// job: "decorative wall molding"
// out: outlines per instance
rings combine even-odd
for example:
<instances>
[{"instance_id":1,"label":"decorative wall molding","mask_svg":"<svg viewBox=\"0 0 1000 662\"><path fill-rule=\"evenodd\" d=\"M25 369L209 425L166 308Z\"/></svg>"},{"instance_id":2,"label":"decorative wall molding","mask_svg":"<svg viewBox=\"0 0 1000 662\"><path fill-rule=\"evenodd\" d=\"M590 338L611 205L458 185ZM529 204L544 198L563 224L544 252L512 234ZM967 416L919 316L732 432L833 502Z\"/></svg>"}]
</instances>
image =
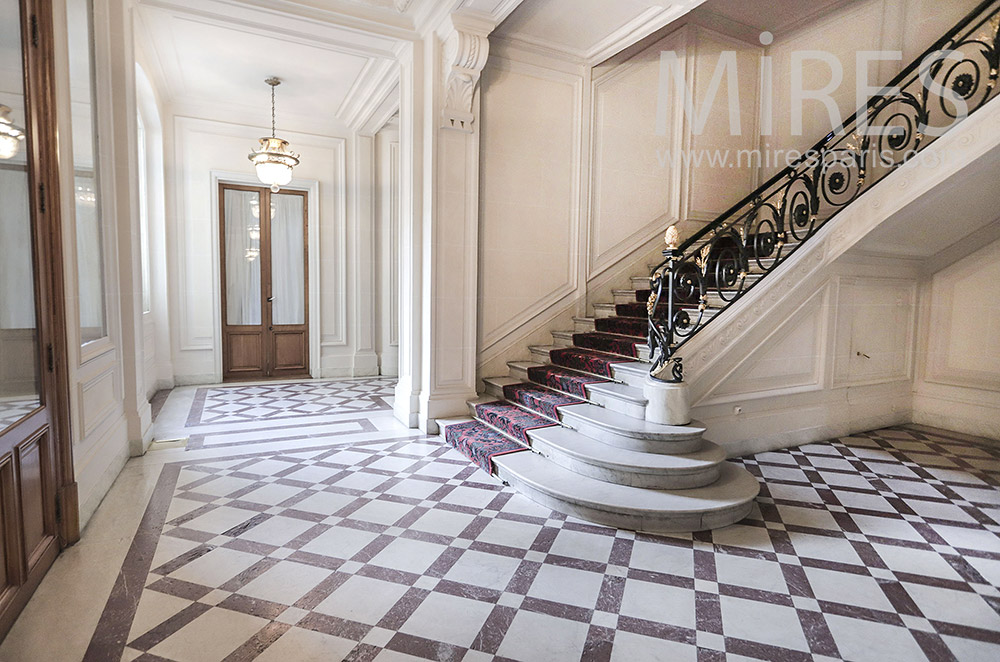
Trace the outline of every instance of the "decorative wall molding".
<instances>
[{"instance_id":1,"label":"decorative wall molding","mask_svg":"<svg viewBox=\"0 0 1000 662\"><path fill-rule=\"evenodd\" d=\"M578 251L572 249L564 277L559 283L554 283L548 291L527 308L519 311L511 310L506 322L495 329L480 329L479 350L480 361L487 360L492 348L502 343L513 334L518 334L522 326L536 319L547 315L564 304L568 297L582 297ZM487 71L513 73L565 85L573 91L572 136L581 135L583 118L583 79L576 75L504 58L492 58ZM580 142L574 139L568 147L568 159L571 166L571 180L570 195L568 200L570 236L566 248L579 246L582 218L579 202L582 161L582 152ZM484 160L489 158L490 146L487 127L482 146ZM480 283L480 302L488 300L490 293L483 291L483 279ZM493 184L483 181L484 189ZM484 217L482 222L489 223L491 219ZM481 251L490 247L482 246Z\"/></svg>"},{"instance_id":2,"label":"decorative wall molding","mask_svg":"<svg viewBox=\"0 0 1000 662\"><path fill-rule=\"evenodd\" d=\"M661 29L703 3L706 0L688 0L664 7L649 7L594 44L585 49L574 48L552 42L548 40L522 35L504 35L504 39L524 50L570 62L594 66Z\"/></svg>"},{"instance_id":3,"label":"decorative wall molding","mask_svg":"<svg viewBox=\"0 0 1000 662\"><path fill-rule=\"evenodd\" d=\"M819 390L824 388L825 368L828 362L829 346L827 340L830 324L829 302L835 291L834 281L829 280L790 314L782 316L784 320L756 346L741 342L741 353L745 356L744 360L732 363L732 368L719 379L714 380L714 386L704 388L705 394L694 406L704 406L751 399ZM789 371L789 367L798 358L802 364L797 371ZM762 373L768 364L773 364L770 376ZM812 343L808 348L802 343Z\"/></svg>"},{"instance_id":4,"label":"decorative wall molding","mask_svg":"<svg viewBox=\"0 0 1000 662\"><path fill-rule=\"evenodd\" d=\"M635 252L668 226L680 220L680 189L682 182L682 174L679 169L664 168L662 186L667 192L664 203L656 209L657 213L640 227L623 236L621 224L607 219L602 193L602 186L607 176L616 172L605 173L605 157L616 157L614 153L607 153L604 122L607 112L605 107L609 95L631 96L636 91L618 87L625 84L630 76L643 73L640 68L644 66L659 79L659 51L672 50L679 53L682 60L686 58L688 49L688 30L683 28L673 32L594 79L591 86L591 100L590 155L591 186L588 219L588 280L600 274ZM668 135L663 138L666 146L672 153L678 150L683 140L684 118L681 104L675 104L669 118ZM602 230L617 238L613 245L602 249L598 246ZM640 86L640 93L654 94L647 86Z\"/></svg>"},{"instance_id":5,"label":"decorative wall molding","mask_svg":"<svg viewBox=\"0 0 1000 662\"><path fill-rule=\"evenodd\" d=\"M884 278L867 276L862 277L838 276L833 308L835 317L834 328L835 340L831 384L832 388L853 387L913 380L913 350L916 321L916 301L917 283L916 279Z\"/></svg>"},{"instance_id":6,"label":"decorative wall molding","mask_svg":"<svg viewBox=\"0 0 1000 662\"><path fill-rule=\"evenodd\" d=\"M220 283L217 183L220 175L231 181L254 182L252 171L232 172L224 167L237 161L239 154L209 164L191 152L200 145L213 145L221 141L240 143L257 131L256 127L196 118L173 116L174 170L168 174L168 195L174 200L168 222L172 229L168 250L171 257L168 279L171 284L171 333L177 382L190 383L197 375L203 379L208 365L216 366L221 379L221 316L218 285L209 294L197 280ZM310 266L311 299L323 287L323 301L310 301L311 316L316 325L310 336L311 362L317 361L324 349L347 347L347 264L348 260L346 218L346 141L342 138L290 133L288 138L300 148L311 148L330 155L329 163L320 164L322 188L315 186L322 199L309 202L310 246L318 264ZM310 190L313 180L295 179L289 187ZM205 296L194 296L204 290ZM320 257L321 244L326 244Z\"/></svg>"},{"instance_id":7,"label":"decorative wall molding","mask_svg":"<svg viewBox=\"0 0 1000 662\"><path fill-rule=\"evenodd\" d=\"M472 124L475 120L473 109L474 96L489 55L489 42L485 33L474 32L467 28L454 26L443 40L443 64L445 97L441 120L441 128L473 133Z\"/></svg>"}]
</instances>

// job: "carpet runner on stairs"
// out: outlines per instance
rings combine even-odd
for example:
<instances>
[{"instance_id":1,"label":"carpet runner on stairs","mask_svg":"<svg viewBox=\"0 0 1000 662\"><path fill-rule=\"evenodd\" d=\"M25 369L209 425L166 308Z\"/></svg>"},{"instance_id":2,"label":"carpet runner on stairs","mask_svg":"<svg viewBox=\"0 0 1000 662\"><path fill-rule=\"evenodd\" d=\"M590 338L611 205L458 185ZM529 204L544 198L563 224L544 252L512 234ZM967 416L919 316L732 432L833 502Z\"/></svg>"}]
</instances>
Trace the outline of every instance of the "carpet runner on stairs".
<instances>
[{"instance_id":1,"label":"carpet runner on stairs","mask_svg":"<svg viewBox=\"0 0 1000 662\"><path fill-rule=\"evenodd\" d=\"M555 365L612 378L614 377L613 366L616 363L628 362L629 359L591 350L575 348L561 348L550 352L550 360Z\"/></svg>"},{"instance_id":2,"label":"carpet runner on stairs","mask_svg":"<svg viewBox=\"0 0 1000 662\"><path fill-rule=\"evenodd\" d=\"M503 390L504 396L508 401L519 404L526 408L558 421L558 408L565 405L584 404L583 400L533 384L520 383L505 386Z\"/></svg>"},{"instance_id":3,"label":"carpet runner on stairs","mask_svg":"<svg viewBox=\"0 0 1000 662\"><path fill-rule=\"evenodd\" d=\"M607 383L607 380L594 376L586 375L550 365L532 367L527 370L528 377L532 382L573 395L583 398L587 398L586 385L598 383Z\"/></svg>"},{"instance_id":4,"label":"carpet runner on stairs","mask_svg":"<svg viewBox=\"0 0 1000 662\"><path fill-rule=\"evenodd\" d=\"M464 455L469 458L483 470L490 474L495 474L496 468L492 461L496 457L503 455L530 450L525 446L518 443L476 421L470 421L449 426L445 429L445 439L447 443Z\"/></svg>"},{"instance_id":5,"label":"carpet runner on stairs","mask_svg":"<svg viewBox=\"0 0 1000 662\"><path fill-rule=\"evenodd\" d=\"M482 403L475 405L476 417L485 423L508 435L513 438L521 441L525 444L529 444L528 431L536 429L558 425L554 421L531 412L512 404L501 402L493 402L491 403Z\"/></svg>"},{"instance_id":6,"label":"carpet runner on stairs","mask_svg":"<svg viewBox=\"0 0 1000 662\"><path fill-rule=\"evenodd\" d=\"M631 338L618 335L613 335L597 332L595 333L585 333L573 334L574 347L592 349L633 358L637 358L639 354L637 344L646 344L646 338L636 337Z\"/></svg>"},{"instance_id":7,"label":"carpet runner on stairs","mask_svg":"<svg viewBox=\"0 0 1000 662\"><path fill-rule=\"evenodd\" d=\"M617 334L636 337L645 337L648 332L648 322L647 318L619 317L607 317L595 319L595 327L598 332Z\"/></svg>"},{"instance_id":8,"label":"carpet runner on stairs","mask_svg":"<svg viewBox=\"0 0 1000 662\"><path fill-rule=\"evenodd\" d=\"M643 325L647 324L648 312L646 303L637 303L617 304L615 308L617 315L624 318L640 318ZM677 303L675 307L690 310L696 310L699 306L695 303ZM662 303L657 308L658 314L665 315L668 308L667 303Z\"/></svg>"}]
</instances>

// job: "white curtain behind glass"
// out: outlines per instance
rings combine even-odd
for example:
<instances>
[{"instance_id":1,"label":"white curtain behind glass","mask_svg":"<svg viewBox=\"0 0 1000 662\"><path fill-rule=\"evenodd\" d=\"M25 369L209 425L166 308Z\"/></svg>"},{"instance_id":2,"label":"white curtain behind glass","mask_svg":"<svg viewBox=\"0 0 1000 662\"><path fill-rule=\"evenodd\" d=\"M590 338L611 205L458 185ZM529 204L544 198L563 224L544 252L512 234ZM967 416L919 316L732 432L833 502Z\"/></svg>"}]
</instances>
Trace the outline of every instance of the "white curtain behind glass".
<instances>
[{"instance_id":1,"label":"white curtain behind glass","mask_svg":"<svg viewBox=\"0 0 1000 662\"><path fill-rule=\"evenodd\" d=\"M299 195L284 194L276 194L271 196L273 214L271 222L271 239L272 320L274 325L296 325L305 324L305 277L304 212L303 197Z\"/></svg>"},{"instance_id":2,"label":"white curtain behind glass","mask_svg":"<svg viewBox=\"0 0 1000 662\"><path fill-rule=\"evenodd\" d=\"M260 243L259 239L260 221L253 215L250 202L259 200L259 193L226 189L224 193L225 236L226 248L226 312L228 325L259 325L261 321L261 296Z\"/></svg>"},{"instance_id":3,"label":"white curtain behind glass","mask_svg":"<svg viewBox=\"0 0 1000 662\"><path fill-rule=\"evenodd\" d=\"M0 268L0 329L33 329L35 325L35 314L31 252L30 220L27 172L17 169L0 169Z\"/></svg>"}]
</instances>

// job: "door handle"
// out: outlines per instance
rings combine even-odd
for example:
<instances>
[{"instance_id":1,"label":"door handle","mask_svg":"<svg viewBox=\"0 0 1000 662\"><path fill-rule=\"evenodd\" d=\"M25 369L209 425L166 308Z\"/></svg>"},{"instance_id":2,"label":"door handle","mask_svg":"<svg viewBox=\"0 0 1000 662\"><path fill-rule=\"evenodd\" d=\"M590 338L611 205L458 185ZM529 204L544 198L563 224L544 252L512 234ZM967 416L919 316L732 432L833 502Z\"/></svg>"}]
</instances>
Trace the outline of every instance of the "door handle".
<instances>
[{"instance_id":1,"label":"door handle","mask_svg":"<svg viewBox=\"0 0 1000 662\"><path fill-rule=\"evenodd\" d=\"M273 302L273 296L269 297L267 297L266 301L269 303Z\"/></svg>"}]
</instances>

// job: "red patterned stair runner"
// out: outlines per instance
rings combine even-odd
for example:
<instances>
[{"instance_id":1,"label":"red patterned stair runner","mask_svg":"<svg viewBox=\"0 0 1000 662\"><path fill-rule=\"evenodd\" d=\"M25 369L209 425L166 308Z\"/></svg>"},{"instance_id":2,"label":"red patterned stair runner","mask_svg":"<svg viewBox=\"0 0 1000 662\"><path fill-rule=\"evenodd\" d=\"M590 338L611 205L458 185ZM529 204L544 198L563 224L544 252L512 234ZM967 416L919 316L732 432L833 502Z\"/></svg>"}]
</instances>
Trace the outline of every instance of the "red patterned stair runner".
<instances>
[{"instance_id":1,"label":"red patterned stair runner","mask_svg":"<svg viewBox=\"0 0 1000 662\"><path fill-rule=\"evenodd\" d=\"M569 394L587 398L586 385L600 383L607 383L608 380L593 376L583 374L551 365L535 366L528 369L528 378L533 382Z\"/></svg>"},{"instance_id":2,"label":"red patterned stair runner","mask_svg":"<svg viewBox=\"0 0 1000 662\"><path fill-rule=\"evenodd\" d=\"M644 318L620 317L608 317L595 319L595 328L597 332L616 334L635 337L641 337L645 338L648 331L648 320Z\"/></svg>"},{"instance_id":3,"label":"red patterned stair runner","mask_svg":"<svg viewBox=\"0 0 1000 662\"><path fill-rule=\"evenodd\" d=\"M505 399L511 402L519 404L532 411L558 421L558 408L565 405L584 404L583 400L533 384L520 383L506 386L503 389Z\"/></svg>"},{"instance_id":4,"label":"red patterned stair runner","mask_svg":"<svg viewBox=\"0 0 1000 662\"><path fill-rule=\"evenodd\" d=\"M495 431L476 421L469 421L464 423L452 425L445 428L445 439L448 444L470 459L482 469L488 473L495 474L496 468L493 462L494 458L503 455L530 450L527 447Z\"/></svg>"},{"instance_id":5,"label":"red patterned stair runner","mask_svg":"<svg viewBox=\"0 0 1000 662\"><path fill-rule=\"evenodd\" d=\"M627 337L597 332L573 334L574 347L591 349L634 358L639 356L637 344L646 344L645 338L635 337Z\"/></svg>"},{"instance_id":6,"label":"red patterned stair runner","mask_svg":"<svg viewBox=\"0 0 1000 662\"><path fill-rule=\"evenodd\" d=\"M550 351L550 360L556 365L597 375L613 377L613 365L617 363L628 362L627 358L580 348L563 348Z\"/></svg>"},{"instance_id":7,"label":"red patterned stair runner","mask_svg":"<svg viewBox=\"0 0 1000 662\"><path fill-rule=\"evenodd\" d=\"M475 406L476 415L481 421L506 434L527 444L529 444L528 431L541 428L557 425L554 421L543 417L512 404L501 402L479 404Z\"/></svg>"}]
</instances>

